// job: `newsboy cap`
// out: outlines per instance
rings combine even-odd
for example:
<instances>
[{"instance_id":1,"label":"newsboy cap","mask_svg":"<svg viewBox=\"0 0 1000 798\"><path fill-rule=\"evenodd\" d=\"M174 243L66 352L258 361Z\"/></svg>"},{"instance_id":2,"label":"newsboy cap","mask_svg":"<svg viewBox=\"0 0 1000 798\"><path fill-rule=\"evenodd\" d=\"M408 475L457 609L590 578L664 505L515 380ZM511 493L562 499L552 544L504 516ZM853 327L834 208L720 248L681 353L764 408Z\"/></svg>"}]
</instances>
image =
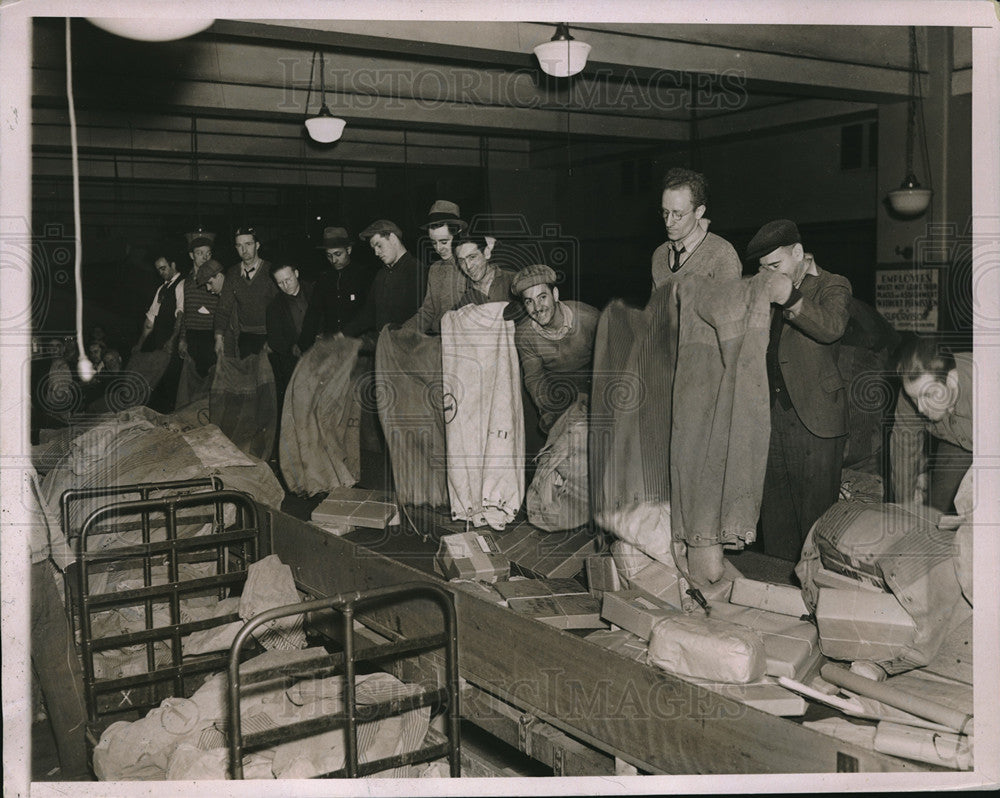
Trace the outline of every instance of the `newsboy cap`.
<instances>
[{"instance_id":1,"label":"newsboy cap","mask_svg":"<svg viewBox=\"0 0 1000 798\"><path fill-rule=\"evenodd\" d=\"M525 267L518 272L513 281L511 287L511 291L513 295L520 297L524 290L535 285L542 284L554 285L557 280L556 272L548 266L543 264L536 264Z\"/></svg>"},{"instance_id":2,"label":"newsboy cap","mask_svg":"<svg viewBox=\"0 0 1000 798\"><path fill-rule=\"evenodd\" d=\"M778 219L765 224L754 236L747 247L745 259L749 261L754 261L772 252L779 247L788 246L801 242L801 236L795 223L786 219Z\"/></svg>"},{"instance_id":3,"label":"newsboy cap","mask_svg":"<svg viewBox=\"0 0 1000 798\"><path fill-rule=\"evenodd\" d=\"M346 228L333 226L324 228L322 242L316 247L319 249L329 249L337 247L344 247L351 246L353 242Z\"/></svg>"},{"instance_id":4,"label":"newsboy cap","mask_svg":"<svg viewBox=\"0 0 1000 798\"><path fill-rule=\"evenodd\" d=\"M211 259L199 266L195 278L196 285L204 285L214 276L224 271L223 265L215 259Z\"/></svg>"},{"instance_id":5,"label":"newsboy cap","mask_svg":"<svg viewBox=\"0 0 1000 798\"><path fill-rule=\"evenodd\" d=\"M428 215L428 220L425 224L419 225L420 229L427 230L432 227L436 227L445 224L452 224L458 226L460 233L468 228L468 224L460 218L460 210L458 204L445 200L437 200L432 205Z\"/></svg>"},{"instance_id":6,"label":"newsboy cap","mask_svg":"<svg viewBox=\"0 0 1000 798\"><path fill-rule=\"evenodd\" d=\"M369 240L376 235L386 235L391 233L396 235L402 241L402 230L392 221L382 219L372 223L358 236L363 240Z\"/></svg>"},{"instance_id":7,"label":"newsboy cap","mask_svg":"<svg viewBox=\"0 0 1000 798\"><path fill-rule=\"evenodd\" d=\"M189 252L200 246L206 246L213 247L216 236L214 232L205 231L199 228L197 231L186 233L187 244Z\"/></svg>"}]
</instances>

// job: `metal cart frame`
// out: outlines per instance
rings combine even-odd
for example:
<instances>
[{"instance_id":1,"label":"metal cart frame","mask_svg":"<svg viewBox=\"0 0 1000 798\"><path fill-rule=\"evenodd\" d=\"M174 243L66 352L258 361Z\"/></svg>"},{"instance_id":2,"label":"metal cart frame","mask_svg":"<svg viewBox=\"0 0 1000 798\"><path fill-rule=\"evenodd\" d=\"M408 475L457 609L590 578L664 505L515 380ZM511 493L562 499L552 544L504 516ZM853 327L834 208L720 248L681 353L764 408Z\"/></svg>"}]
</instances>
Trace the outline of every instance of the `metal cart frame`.
<instances>
[{"instance_id":1,"label":"metal cart frame","mask_svg":"<svg viewBox=\"0 0 1000 798\"><path fill-rule=\"evenodd\" d=\"M189 678L225 669L228 652L184 657L181 638L191 633L241 620L237 613L190 622L181 622L180 602L183 597L217 592L221 600L228 591L239 590L245 584L248 566L256 560L264 536L258 507L247 493L230 490L213 490L134 501L116 502L94 510L83 523L76 544L76 596L89 733L96 737L102 721L117 713L151 708L168 696L184 696ZM146 673L111 679L98 679L95 675L95 656L98 652L139 644L146 646ZM142 543L92 551L87 547L92 535L106 532L100 523L125 515L139 515L142 534ZM93 614L123 606L144 606L144 630L94 639ZM90 592L91 569L126 564L141 566L144 587L101 593ZM179 511L203 507L213 511L213 533L191 537L178 537ZM178 571L182 562L202 562L215 559L215 575L183 580ZM170 641L170 666L157 668L154 644L160 641ZM154 625L153 604L166 604L170 615L168 625ZM152 584L153 565L167 565L167 582ZM223 520L227 504L236 508L236 522L226 529ZM120 692L122 697L118 707L110 707L101 697ZM123 489L97 489L89 495L111 495L129 490ZM176 482L140 486L150 490L178 487ZM152 540L152 530L164 529L164 540ZM156 517L162 515L164 525L152 524ZM180 523L190 523L191 516L181 516Z\"/></svg>"},{"instance_id":2,"label":"metal cart frame","mask_svg":"<svg viewBox=\"0 0 1000 798\"><path fill-rule=\"evenodd\" d=\"M249 748L260 748L346 726L346 755L344 768L320 776L326 778L343 777L356 778L398 766L429 761L447 756L451 777L460 777L460 723L457 620L452 593L436 584L409 582L393 586L328 597L277 608L259 614L244 625L230 649L228 671L229 727L229 772L232 779L243 779L242 753ZM345 678L344 711L252 734L243 735L240 702L241 683L248 685L280 676L311 678L334 675L343 671ZM246 674L242 679L239 670L243 647L258 627L274 619L330 609L342 616L344 650L309 662ZM359 709L356 703L356 664L404 656L438 648L445 650L445 685L413 695L385 701ZM414 751L365 763L358 762L357 722L381 719L425 706L447 709L447 740L442 743L427 745ZM355 612L366 607L396 604L414 598L431 598L441 610L444 622L444 632L356 649L354 637Z\"/></svg>"}]
</instances>

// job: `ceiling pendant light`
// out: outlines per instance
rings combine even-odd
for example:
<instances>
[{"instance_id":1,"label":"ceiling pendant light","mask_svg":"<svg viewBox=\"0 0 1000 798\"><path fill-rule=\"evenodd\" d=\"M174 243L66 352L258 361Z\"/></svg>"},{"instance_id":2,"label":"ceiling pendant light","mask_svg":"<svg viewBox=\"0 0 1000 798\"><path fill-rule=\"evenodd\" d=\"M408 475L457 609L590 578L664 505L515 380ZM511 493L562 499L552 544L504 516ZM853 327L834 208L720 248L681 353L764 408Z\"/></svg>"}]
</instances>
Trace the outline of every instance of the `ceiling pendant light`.
<instances>
[{"instance_id":1,"label":"ceiling pendant light","mask_svg":"<svg viewBox=\"0 0 1000 798\"><path fill-rule=\"evenodd\" d=\"M906 177L899 188L889 192L888 199L892 210L900 216L913 217L918 216L926 211L931 200L932 190L928 188L922 188L913 171L913 153L915 141L915 129L918 106L920 111L921 127L926 147L926 135L923 125L923 112L922 97L919 86L919 68L915 27L910 26L910 96L908 102L908 110L906 144ZM928 163L927 172L929 178L930 172Z\"/></svg>"},{"instance_id":2,"label":"ceiling pendant light","mask_svg":"<svg viewBox=\"0 0 1000 798\"><path fill-rule=\"evenodd\" d=\"M140 41L168 41L185 38L204 31L214 23L215 18L168 18L157 16L151 16L142 18L116 17L87 17L88 21L107 32L123 37Z\"/></svg>"},{"instance_id":3,"label":"ceiling pendant light","mask_svg":"<svg viewBox=\"0 0 1000 798\"><path fill-rule=\"evenodd\" d=\"M321 143L331 143L340 139L346 124L346 120L333 116L326 103L325 92L325 62L324 55L320 51L320 83L321 107L318 114L305 120L305 125L309 135L314 141ZM309 104L309 95L307 95L307 113ZM312 80L310 80L310 94L312 87ZM315 53L312 65L315 66Z\"/></svg>"},{"instance_id":4,"label":"ceiling pendant light","mask_svg":"<svg viewBox=\"0 0 1000 798\"><path fill-rule=\"evenodd\" d=\"M568 77L576 74L584 69L591 48L589 44L576 40L570 35L568 23L557 23L556 32L550 41L538 45L533 49L543 73L556 77Z\"/></svg>"}]
</instances>

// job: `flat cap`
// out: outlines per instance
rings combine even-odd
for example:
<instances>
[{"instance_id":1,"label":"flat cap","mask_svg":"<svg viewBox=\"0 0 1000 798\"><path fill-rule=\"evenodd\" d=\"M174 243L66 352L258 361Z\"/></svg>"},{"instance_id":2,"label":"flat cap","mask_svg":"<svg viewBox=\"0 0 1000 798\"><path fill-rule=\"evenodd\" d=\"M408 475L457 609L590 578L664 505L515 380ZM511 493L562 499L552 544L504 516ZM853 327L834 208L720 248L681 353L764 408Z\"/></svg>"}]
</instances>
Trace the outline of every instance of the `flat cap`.
<instances>
[{"instance_id":1,"label":"flat cap","mask_svg":"<svg viewBox=\"0 0 1000 798\"><path fill-rule=\"evenodd\" d=\"M401 229L392 221L381 219L372 223L361 232L359 237L363 240L368 240L377 235L395 234L401 240L403 235Z\"/></svg>"},{"instance_id":2,"label":"flat cap","mask_svg":"<svg viewBox=\"0 0 1000 798\"><path fill-rule=\"evenodd\" d=\"M234 239L243 235L249 235L254 237L255 241L261 241L255 227L255 226L247 224L236 228L234 232Z\"/></svg>"},{"instance_id":3,"label":"flat cap","mask_svg":"<svg viewBox=\"0 0 1000 798\"><path fill-rule=\"evenodd\" d=\"M316 247L319 249L329 249L337 247L346 247L352 245L353 241L347 229L343 227L336 227L333 226L324 228L322 242Z\"/></svg>"},{"instance_id":4,"label":"flat cap","mask_svg":"<svg viewBox=\"0 0 1000 798\"><path fill-rule=\"evenodd\" d=\"M207 283L209 279L224 271L223 265L218 261L213 258L202 264L199 267L195 276L195 281L197 285L203 285Z\"/></svg>"},{"instance_id":5,"label":"flat cap","mask_svg":"<svg viewBox=\"0 0 1000 798\"><path fill-rule=\"evenodd\" d=\"M780 247L801 243L801 236L795 223L786 219L778 219L765 224L754 236L747 247L745 259L751 261L757 260Z\"/></svg>"},{"instance_id":6,"label":"flat cap","mask_svg":"<svg viewBox=\"0 0 1000 798\"><path fill-rule=\"evenodd\" d=\"M542 284L554 285L557 280L557 276L553 269L546 265L542 264L536 264L525 267L518 272L513 281L511 287L511 291L513 295L520 297L525 289L535 285Z\"/></svg>"},{"instance_id":7,"label":"flat cap","mask_svg":"<svg viewBox=\"0 0 1000 798\"><path fill-rule=\"evenodd\" d=\"M216 236L215 232L210 232L199 229L197 231L186 233L188 251L193 251L196 247L205 246L213 247Z\"/></svg>"}]
</instances>

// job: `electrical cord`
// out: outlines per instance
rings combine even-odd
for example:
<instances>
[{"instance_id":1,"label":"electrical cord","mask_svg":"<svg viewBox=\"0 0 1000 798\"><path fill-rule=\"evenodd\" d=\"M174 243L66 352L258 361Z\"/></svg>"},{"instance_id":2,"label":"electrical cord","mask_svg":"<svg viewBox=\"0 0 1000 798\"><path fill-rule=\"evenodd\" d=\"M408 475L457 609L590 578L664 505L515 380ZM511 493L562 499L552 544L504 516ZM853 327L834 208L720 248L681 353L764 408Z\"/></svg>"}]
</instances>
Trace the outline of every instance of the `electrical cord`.
<instances>
[{"instance_id":1,"label":"electrical cord","mask_svg":"<svg viewBox=\"0 0 1000 798\"><path fill-rule=\"evenodd\" d=\"M75 323L78 358L78 370L81 380L86 383L92 380L95 373L93 364L85 352L83 338L82 246L78 150L77 141L77 129L73 88L72 70L71 19L67 16L65 28L66 48L66 85L69 113L73 192L74 246L74 278L76 306Z\"/></svg>"}]
</instances>

